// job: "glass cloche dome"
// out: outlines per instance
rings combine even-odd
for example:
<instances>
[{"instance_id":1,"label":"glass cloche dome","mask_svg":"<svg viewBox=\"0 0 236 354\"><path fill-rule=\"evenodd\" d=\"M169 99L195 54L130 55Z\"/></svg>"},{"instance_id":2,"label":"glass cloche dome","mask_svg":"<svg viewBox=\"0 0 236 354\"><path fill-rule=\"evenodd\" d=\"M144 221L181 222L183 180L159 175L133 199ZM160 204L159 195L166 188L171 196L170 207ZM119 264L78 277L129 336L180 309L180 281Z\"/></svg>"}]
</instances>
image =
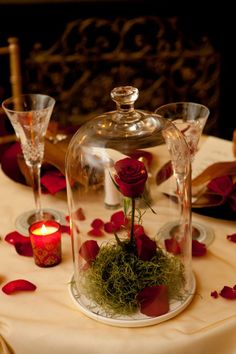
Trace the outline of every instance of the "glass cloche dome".
<instances>
[{"instance_id":1,"label":"glass cloche dome","mask_svg":"<svg viewBox=\"0 0 236 354\"><path fill-rule=\"evenodd\" d=\"M69 145L66 158L66 172L68 203L71 226L74 269L70 289L71 295L82 312L94 319L111 325L131 327L145 326L161 322L178 314L190 303L195 289L195 280L191 267L191 214L190 159L188 147L181 132L170 122L156 114L134 109L134 103L138 96L138 89L130 86L113 88L111 98L116 104L116 110L102 114L83 125L73 137Z\"/></svg>"}]
</instances>

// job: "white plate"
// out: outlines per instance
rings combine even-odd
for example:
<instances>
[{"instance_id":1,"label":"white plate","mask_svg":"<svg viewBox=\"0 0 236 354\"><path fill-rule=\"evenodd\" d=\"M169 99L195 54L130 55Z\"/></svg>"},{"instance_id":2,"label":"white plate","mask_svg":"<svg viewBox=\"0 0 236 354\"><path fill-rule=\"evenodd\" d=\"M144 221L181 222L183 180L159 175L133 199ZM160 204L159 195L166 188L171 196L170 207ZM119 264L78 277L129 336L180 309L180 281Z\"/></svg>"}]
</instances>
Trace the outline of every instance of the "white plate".
<instances>
[{"instance_id":1,"label":"white plate","mask_svg":"<svg viewBox=\"0 0 236 354\"><path fill-rule=\"evenodd\" d=\"M72 276L69 287L69 291L71 296L75 303L81 311L83 313L89 317L99 322L114 326L121 327L141 327L148 326L160 323L169 319L177 315L185 309L189 305L192 300L195 293L196 283L195 277L192 273L191 289L189 289L189 293L183 301L176 301L170 304L170 311L163 315L156 317L149 317L139 313L137 315L129 316L119 316L119 318L110 318L103 315L99 313L100 309L94 306L93 309L89 308L89 303L87 299L82 295L80 296L76 288L75 283Z\"/></svg>"}]
</instances>

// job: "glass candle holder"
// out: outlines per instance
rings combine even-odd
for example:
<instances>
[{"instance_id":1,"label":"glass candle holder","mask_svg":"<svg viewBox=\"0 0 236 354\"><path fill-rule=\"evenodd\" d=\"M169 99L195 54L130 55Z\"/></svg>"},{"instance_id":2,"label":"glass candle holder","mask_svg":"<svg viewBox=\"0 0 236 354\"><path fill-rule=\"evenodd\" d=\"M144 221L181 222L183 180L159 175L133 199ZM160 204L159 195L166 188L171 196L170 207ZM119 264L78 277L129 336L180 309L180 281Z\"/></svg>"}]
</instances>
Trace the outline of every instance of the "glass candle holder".
<instances>
[{"instance_id":1,"label":"glass candle holder","mask_svg":"<svg viewBox=\"0 0 236 354\"><path fill-rule=\"evenodd\" d=\"M33 253L35 264L41 267L51 267L56 265L61 262L61 237L60 224L51 220L46 221L39 221L32 224L29 228L29 232Z\"/></svg>"}]
</instances>

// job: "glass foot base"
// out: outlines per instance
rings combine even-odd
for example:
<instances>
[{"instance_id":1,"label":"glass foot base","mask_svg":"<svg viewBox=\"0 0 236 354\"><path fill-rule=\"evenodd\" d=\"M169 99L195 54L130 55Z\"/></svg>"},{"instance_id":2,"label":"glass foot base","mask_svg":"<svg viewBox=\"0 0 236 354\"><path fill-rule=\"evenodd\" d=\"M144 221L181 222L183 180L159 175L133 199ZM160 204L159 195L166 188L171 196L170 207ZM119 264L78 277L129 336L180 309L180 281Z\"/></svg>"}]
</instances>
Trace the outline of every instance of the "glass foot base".
<instances>
[{"instance_id":1,"label":"glass foot base","mask_svg":"<svg viewBox=\"0 0 236 354\"><path fill-rule=\"evenodd\" d=\"M213 241L215 236L212 228L203 224L196 222L192 221L192 239L194 239L202 243L203 243L208 247ZM160 230L158 234L159 239L160 238L164 238L164 239L172 237L178 232L178 223L179 222L175 221L174 222L170 222L163 226Z\"/></svg>"},{"instance_id":2,"label":"glass foot base","mask_svg":"<svg viewBox=\"0 0 236 354\"><path fill-rule=\"evenodd\" d=\"M17 231L20 233L28 236L29 234L28 230L30 225L36 221L37 221L37 217L35 213L35 210L31 210L29 211L24 213L18 216L15 222L15 226ZM66 222L64 214L56 210L50 209L43 209L43 220L53 220L61 224L65 223Z\"/></svg>"}]
</instances>

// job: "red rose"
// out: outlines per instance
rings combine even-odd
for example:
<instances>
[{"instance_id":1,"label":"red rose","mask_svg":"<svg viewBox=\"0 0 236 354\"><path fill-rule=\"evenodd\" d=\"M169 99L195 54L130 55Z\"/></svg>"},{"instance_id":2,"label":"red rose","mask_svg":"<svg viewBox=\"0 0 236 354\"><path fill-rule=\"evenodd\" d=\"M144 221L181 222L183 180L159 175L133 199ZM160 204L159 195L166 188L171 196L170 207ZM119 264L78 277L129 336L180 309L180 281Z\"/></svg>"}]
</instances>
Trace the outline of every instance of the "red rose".
<instances>
[{"instance_id":1,"label":"red rose","mask_svg":"<svg viewBox=\"0 0 236 354\"><path fill-rule=\"evenodd\" d=\"M115 180L122 194L127 197L134 198L140 197L144 190L145 185L148 175L144 163L138 160L131 158L124 158L124 159L117 161L114 166L116 171L117 175L115 175Z\"/></svg>"}]
</instances>

